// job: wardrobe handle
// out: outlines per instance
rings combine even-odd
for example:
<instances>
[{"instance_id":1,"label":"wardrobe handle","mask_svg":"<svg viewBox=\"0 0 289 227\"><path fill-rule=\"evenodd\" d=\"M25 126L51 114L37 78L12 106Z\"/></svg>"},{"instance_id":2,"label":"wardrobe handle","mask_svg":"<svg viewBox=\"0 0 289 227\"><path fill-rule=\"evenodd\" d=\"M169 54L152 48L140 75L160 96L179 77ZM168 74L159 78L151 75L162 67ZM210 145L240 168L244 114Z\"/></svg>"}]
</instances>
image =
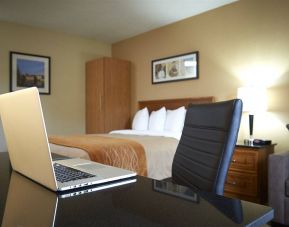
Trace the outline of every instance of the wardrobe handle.
<instances>
[{"instance_id":1,"label":"wardrobe handle","mask_svg":"<svg viewBox=\"0 0 289 227\"><path fill-rule=\"evenodd\" d=\"M102 109L102 95L100 95L99 98L100 108L100 112Z\"/></svg>"}]
</instances>

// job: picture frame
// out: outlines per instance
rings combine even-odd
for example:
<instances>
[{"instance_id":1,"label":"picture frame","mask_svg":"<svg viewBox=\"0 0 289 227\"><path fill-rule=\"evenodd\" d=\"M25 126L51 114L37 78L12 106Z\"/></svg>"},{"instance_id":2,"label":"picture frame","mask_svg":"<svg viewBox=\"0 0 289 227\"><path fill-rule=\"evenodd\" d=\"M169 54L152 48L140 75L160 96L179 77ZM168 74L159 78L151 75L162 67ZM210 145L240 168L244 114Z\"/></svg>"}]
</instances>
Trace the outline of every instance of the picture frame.
<instances>
[{"instance_id":1,"label":"picture frame","mask_svg":"<svg viewBox=\"0 0 289 227\"><path fill-rule=\"evenodd\" d=\"M152 84L164 83L169 82L188 80L195 79L199 79L199 51L192 52L183 54L155 60L152 61Z\"/></svg>"},{"instance_id":2,"label":"picture frame","mask_svg":"<svg viewBox=\"0 0 289 227\"><path fill-rule=\"evenodd\" d=\"M46 56L37 55L17 52L12 52L11 50L10 55L10 91L15 91L34 86L38 88L40 94L45 94L47 95L51 93L50 86L51 82L50 67L50 61L51 61L50 57Z\"/></svg>"}]
</instances>

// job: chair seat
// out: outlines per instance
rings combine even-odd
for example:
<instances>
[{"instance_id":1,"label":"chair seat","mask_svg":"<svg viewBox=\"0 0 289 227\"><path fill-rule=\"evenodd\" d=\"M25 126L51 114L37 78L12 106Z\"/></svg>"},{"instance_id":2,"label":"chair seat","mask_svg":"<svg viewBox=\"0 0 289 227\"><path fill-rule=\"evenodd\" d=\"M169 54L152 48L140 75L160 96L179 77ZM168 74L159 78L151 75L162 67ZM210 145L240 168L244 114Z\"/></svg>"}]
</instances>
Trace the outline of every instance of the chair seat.
<instances>
[{"instance_id":1,"label":"chair seat","mask_svg":"<svg viewBox=\"0 0 289 227\"><path fill-rule=\"evenodd\" d=\"M285 194L288 198L289 196L289 177L285 182Z\"/></svg>"}]
</instances>

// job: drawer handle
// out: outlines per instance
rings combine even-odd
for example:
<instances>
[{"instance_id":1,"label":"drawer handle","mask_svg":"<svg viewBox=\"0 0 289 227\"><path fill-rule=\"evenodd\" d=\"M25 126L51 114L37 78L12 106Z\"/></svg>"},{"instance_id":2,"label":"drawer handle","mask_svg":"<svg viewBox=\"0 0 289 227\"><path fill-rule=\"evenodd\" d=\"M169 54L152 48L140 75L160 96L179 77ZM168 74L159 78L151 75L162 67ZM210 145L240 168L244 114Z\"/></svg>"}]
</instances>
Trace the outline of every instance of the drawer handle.
<instances>
[{"instance_id":1,"label":"drawer handle","mask_svg":"<svg viewBox=\"0 0 289 227\"><path fill-rule=\"evenodd\" d=\"M234 181L231 182L227 181L227 184L234 185L238 184Z\"/></svg>"},{"instance_id":2,"label":"drawer handle","mask_svg":"<svg viewBox=\"0 0 289 227\"><path fill-rule=\"evenodd\" d=\"M234 159L231 161L234 163L238 162Z\"/></svg>"}]
</instances>

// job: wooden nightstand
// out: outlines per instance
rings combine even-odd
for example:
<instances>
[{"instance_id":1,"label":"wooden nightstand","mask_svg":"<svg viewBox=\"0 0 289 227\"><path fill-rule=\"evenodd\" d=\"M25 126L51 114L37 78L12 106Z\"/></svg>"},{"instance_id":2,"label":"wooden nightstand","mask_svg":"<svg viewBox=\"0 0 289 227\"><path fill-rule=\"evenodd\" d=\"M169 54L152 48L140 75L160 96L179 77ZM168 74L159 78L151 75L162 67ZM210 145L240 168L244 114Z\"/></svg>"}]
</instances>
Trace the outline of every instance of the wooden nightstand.
<instances>
[{"instance_id":1,"label":"wooden nightstand","mask_svg":"<svg viewBox=\"0 0 289 227\"><path fill-rule=\"evenodd\" d=\"M237 198L262 204L266 204L268 199L268 155L274 153L274 146L277 144L271 144L273 145L259 146L236 145L235 152L232 158L231 163L226 181L225 188L225 196Z\"/></svg>"}]
</instances>

